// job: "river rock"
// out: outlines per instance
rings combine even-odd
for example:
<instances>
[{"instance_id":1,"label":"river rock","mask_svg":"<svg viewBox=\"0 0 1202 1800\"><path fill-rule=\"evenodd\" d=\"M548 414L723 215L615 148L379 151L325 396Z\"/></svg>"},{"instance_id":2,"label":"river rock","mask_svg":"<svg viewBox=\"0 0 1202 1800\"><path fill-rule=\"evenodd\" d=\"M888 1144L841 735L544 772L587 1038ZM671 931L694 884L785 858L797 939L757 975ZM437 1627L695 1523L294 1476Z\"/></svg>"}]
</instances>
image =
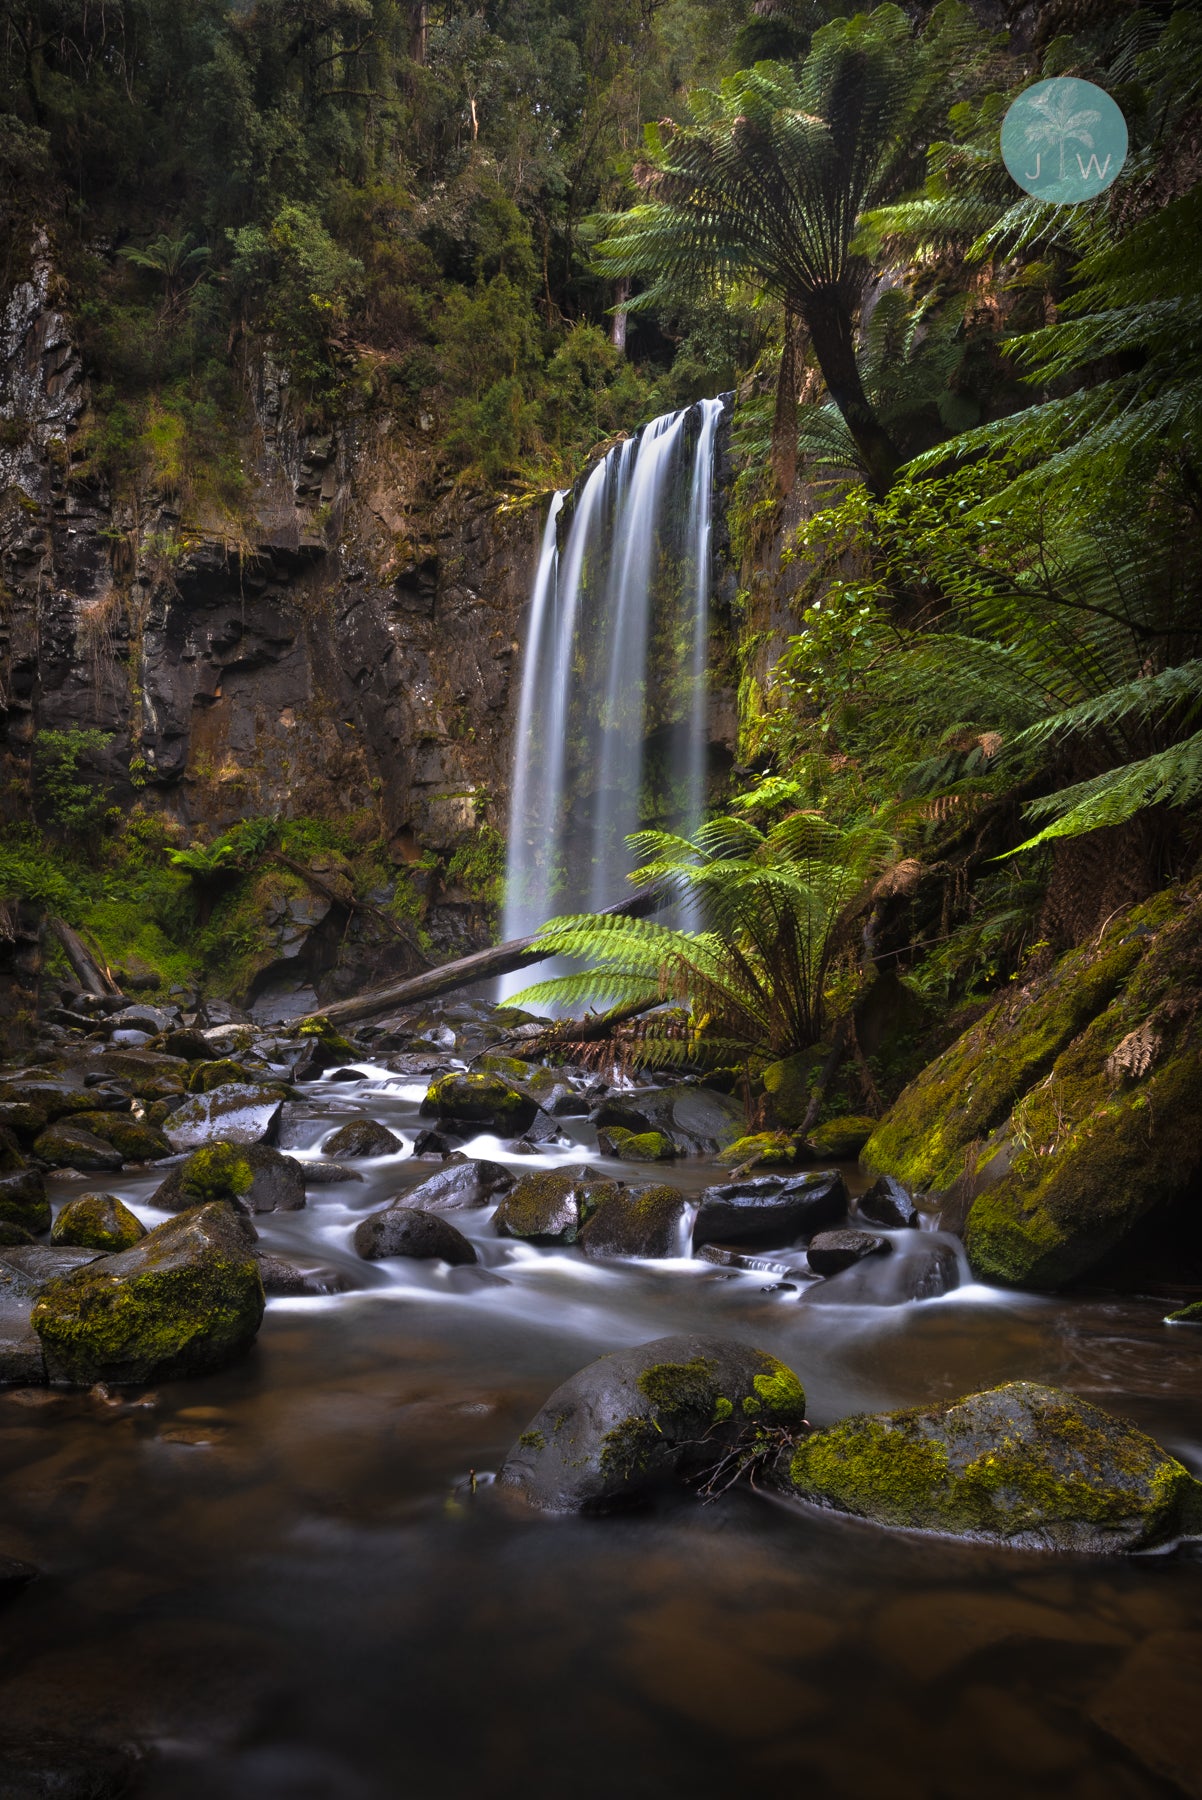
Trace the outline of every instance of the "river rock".
<instances>
[{"instance_id":1,"label":"river rock","mask_svg":"<svg viewBox=\"0 0 1202 1800\"><path fill-rule=\"evenodd\" d=\"M1202 1487L1181 1464L1135 1427L1066 1392L1030 1382L1015 1382L943 1405L886 1414L857 1416L805 1438L790 1457L789 1474L793 1491L810 1502L877 1523L1032 1549L1090 1553L1140 1550L1202 1533Z\"/></svg>"},{"instance_id":2,"label":"river rock","mask_svg":"<svg viewBox=\"0 0 1202 1800\"><path fill-rule=\"evenodd\" d=\"M195 1028L188 1028L168 1032L164 1035L162 1047L165 1052L174 1057L183 1059L189 1062L205 1062L212 1057L213 1052L203 1033Z\"/></svg>"},{"instance_id":3,"label":"river rock","mask_svg":"<svg viewBox=\"0 0 1202 1800\"><path fill-rule=\"evenodd\" d=\"M105 1253L93 1247L71 1245L35 1244L6 1247L0 1254L0 1266L15 1283L18 1291L32 1296L49 1281L101 1260Z\"/></svg>"},{"instance_id":4,"label":"river rock","mask_svg":"<svg viewBox=\"0 0 1202 1800\"><path fill-rule=\"evenodd\" d=\"M333 1158L368 1158L396 1154L404 1149L404 1142L380 1122L368 1118L356 1118L339 1128L322 1142L322 1155Z\"/></svg>"},{"instance_id":5,"label":"river rock","mask_svg":"<svg viewBox=\"0 0 1202 1800\"><path fill-rule=\"evenodd\" d=\"M251 1214L299 1210L306 1205L304 1169L298 1160L267 1145L220 1142L197 1150L170 1172L151 1198L152 1205L166 1211L179 1211L209 1201L227 1201L238 1213Z\"/></svg>"},{"instance_id":6,"label":"river rock","mask_svg":"<svg viewBox=\"0 0 1202 1800\"><path fill-rule=\"evenodd\" d=\"M163 1130L174 1150L191 1150L217 1140L234 1143L253 1144L271 1139L274 1135L284 1097L282 1091L256 1085L231 1083L217 1087L207 1094L192 1096L164 1122Z\"/></svg>"},{"instance_id":7,"label":"river rock","mask_svg":"<svg viewBox=\"0 0 1202 1800\"><path fill-rule=\"evenodd\" d=\"M343 1181L361 1183L364 1178L361 1172L339 1163L310 1160L306 1160L301 1165L305 1187L316 1185L333 1185Z\"/></svg>"},{"instance_id":8,"label":"river rock","mask_svg":"<svg viewBox=\"0 0 1202 1800\"><path fill-rule=\"evenodd\" d=\"M806 1141L815 1156L821 1159L849 1160L858 1157L861 1150L876 1128L876 1120L865 1116L843 1116L828 1121L810 1131Z\"/></svg>"},{"instance_id":9,"label":"river rock","mask_svg":"<svg viewBox=\"0 0 1202 1800\"><path fill-rule=\"evenodd\" d=\"M576 1242L587 1219L615 1184L600 1172L586 1165L575 1165L566 1169L539 1171L521 1177L501 1200L493 1219L494 1230L500 1235L536 1243L568 1245Z\"/></svg>"},{"instance_id":10,"label":"river rock","mask_svg":"<svg viewBox=\"0 0 1202 1800\"><path fill-rule=\"evenodd\" d=\"M155 1161L172 1154L172 1147L162 1131L123 1112L113 1111L96 1111L76 1114L71 1121L73 1127L85 1129L119 1151L125 1162Z\"/></svg>"},{"instance_id":11,"label":"river rock","mask_svg":"<svg viewBox=\"0 0 1202 1800\"><path fill-rule=\"evenodd\" d=\"M811 1239L807 1253L808 1266L817 1274L824 1276L834 1275L867 1257L888 1254L892 1248L889 1238L853 1229L844 1229L818 1233Z\"/></svg>"},{"instance_id":12,"label":"river rock","mask_svg":"<svg viewBox=\"0 0 1202 1800\"><path fill-rule=\"evenodd\" d=\"M290 1259L256 1246L253 1251L266 1296L284 1298L323 1297L351 1290L355 1284L345 1272L321 1266L308 1267L297 1264Z\"/></svg>"},{"instance_id":13,"label":"river rock","mask_svg":"<svg viewBox=\"0 0 1202 1800\"><path fill-rule=\"evenodd\" d=\"M46 1194L45 1182L40 1170L24 1169L0 1176L0 1222L11 1224L33 1233L49 1229L51 1210Z\"/></svg>"},{"instance_id":14,"label":"river rock","mask_svg":"<svg viewBox=\"0 0 1202 1800\"><path fill-rule=\"evenodd\" d=\"M494 1131L501 1136L518 1137L532 1126L539 1110L537 1102L510 1081L497 1074L450 1073L431 1085L421 1108L423 1115Z\"/></svg>"},{"instance_id":15,"label":"river rock","mask_svg":"<svg viewBox=\"0 0 1202 1800\"><path fill-rule=\"evenodd\" d=\"M685 1240L682 1223L689 1209L686 1197L676 1188L663 1184L635 1188L612 1183L600 1198L580 1233L580 1246L587 1257L598 1259L617 1257L660 1259L682 1254Z\"/></svg>"},{"instance_id":16,"label":"river rock","mask_svg":"<svg viewBox=\"0 0 1202 1800\"><path fill-rule=\"evenodd\" d=\"M732 1097L699 1085L681 1084L661 1089L639 1089L606 1099L592 1116L598 1127L617 1127L637 1135L660 1131L669 1137L680 1155L715 1155L737 1140L746 1130L745 1107Z\"/></svg>"},{"instance_id":17,"label":"river rock","mask_svg":"<svg viewBox=\"0 0 1202 1800\"><path fill-rule=\"evenodd\" d=\"M501 1487L515 1490L543 1510L565 1513L605 1512L640 1503L657 1489L700 1475L745 1441L751 1442L761 1424L796 1429L804 1421L805 1399L798 1378L772 1355L726 1339L676 1335L606 1356L584 1368L555 1391L512 1448L497 1478Z\"/></svg>"},{"instance_id":18,"label":"river rock","mask_svg":"<svg viewBox=\"0 0 1202 1800\"><path fill-rule=\"evenodd\" d=\"M838 1171L816 1171L797 1175L761 1175L708 1188L703 1192L693 1233L694 1246L713 1241L764 1239L783 1245L843 1219L847 1209L847 1191Z\"/></svg>"},{"instance_id":19,"label":"river rock","mask_svg":"<svg viewBox=\"0 0 1202 1800\"><path fill-rule=\"evenodd\" d=\"M1189 1325L1202 1327L1202 1301L1196 1301L1166 1316L1164 1323L1174 1325Z\"/></svg>"},{"instance_id":20,"label":"river rock","mask_svg":"<svg viewBox=\"0 0 1202 1800\"><path fill-rule=\"evenodd\" d=\"M514 1187L516 1179L512 1171L497 1162L486 1159L465 1159L452 1163L398 1198L398 1203L426 1208L445 1209L483 1208Z\"/></svg>"},{"instance_id":21,"label":"river rock","mask_svg":"<svg viewBox=\"0 0 1202 1800\"><path fill-rule=\"evenodd\" d=\"M49 1124L78 1112L92 1110L96 1104L93 1095L83 1089L62 1083L36 1079L18 1079L0 1083L0 1099L6 1103L30 1108L44 1115L45 1123Z\"/></svg>"},{"instance_id":22,"label":"river rock","mask_svg":"<svg viewBox=\"0 0 1202 1800\"><path fill-rule=\"evenodd\" d=\"M598 1153L621 1160L636 1162L651 1162L672 1160L676 1154L674 1142L665 1132L654 1130L641 1133L634 1133L617 1126L598 1128Z\"/></svg>"},{"instance_id":23,"label":"river rock","mask_svg":"<svg viewBox=\"0 0 1202 1800\"><path fill-rule=\"evenodd\" d=\"M440 1259L454 1265L472 1264L478 1260L474 1247L450 1222L433 1213L408 1205L393 1205L362 1220L356 1228L353 1241L358 1254L366 1260L374 1261L394 1257L408 1257L418 1259Z\"/></svg>"},{"instance_id":24,"label":"river rock","mask_svg":"<svg viewBox=\"0 0 1202 1800\"><path fill-rule=\"evenodd\" d=\"M118 1252L129 1248L146 1235L146 1229L140 1220L117 1196L107 1193L85 1193L65 1204L55 1219L51 1234L51 1244L76 1246L104 1252Z\"/></svg>"},{"instance_id":25,"label":"river rock","mask_svg":"<svg viewBox=\"0 0 1202 1800\"><path fill-rule=\"evenodd\" d=\"M883 1175L876 1180L857 1201L859 1215L870 1222L888 1228L920 1227L920 1214L909 1192L901 1182L888 1175Z\"/></svg>"},{"instance_id":26,"label":"river rock","mask_svg":"<svg viewBox=\"0 0 1202 1800\"><path fill-rule=\"evenodd\" d=\"M194 1094L208 1093L221 1086L238 1085L255 1085L253 1076L240 1063L229 1058L219 1058L215 1060L196 1061L190 1064L185 1081L187 1092Z\"/></svg>"},{"instance_id":27,"label":"river rock","mask_svg":"<svg viewBox=\"0 0 1202 1800\"><path fill-rule=\"evenodd\" d=\"M41 1343L32 1325L32 1287L23 1275L0 1261L0 1384L41 1385L47 1380Z\"/></svg>"},{"instance_id":28,"label":"river rock","mask_svg":"<svg viewBox=\"0 0 1202 1800\"><path fill-rule=\"evenodd\" d=\"M23 1144L30 1144L46 1127L49 1121L45 1109L26 1101L0 1101L0 1127L6 1128Z\"/></svg>"},{"instance_id":29,"label":"river rock","mask_svg":"<svg viewBox=\"0 0 1202 1800\"><path fill-rule=\"evenodd\" d=\"M116 1147L85 1129L65 1120L49 1126L34 1142L33 1153L44 1163L52 1167L72 1168L82 1172L119 1170L124 1158Z\"/></svg>"},{"instance_id":30,"label":"river rock","mask_svg":"<svg viewBox=\"0 0 1202 1800\"><path fill-rule=\"evenodd\" d=\"M33 1307L33 1324L41 1339L50 1378L88 1386L98 1382L125 1384L204 1373L223 1366L248 1349L258 1330L264 1309L264 1293L253 1251L232 1209L225 1203L209 1203L189 1210L153 1230L131 1249L46 1284Z\"/></svg>"}]
</instances>

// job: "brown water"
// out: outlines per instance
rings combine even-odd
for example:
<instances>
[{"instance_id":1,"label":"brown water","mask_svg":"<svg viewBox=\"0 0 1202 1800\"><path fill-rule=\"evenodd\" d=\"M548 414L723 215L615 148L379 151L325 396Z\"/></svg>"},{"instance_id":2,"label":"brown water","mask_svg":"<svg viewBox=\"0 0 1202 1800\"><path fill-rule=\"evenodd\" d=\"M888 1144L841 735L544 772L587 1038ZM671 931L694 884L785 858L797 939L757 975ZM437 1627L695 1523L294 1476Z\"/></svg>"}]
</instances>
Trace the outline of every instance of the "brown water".
<instances>
[{"instance_id":1,"label":"brown water","mask_svg":"<svg viewBox=\"0 0 1202 1800\"><path fill-rule=\"evenodd\" d=\"M1193 1554L1109 1562L1002 1553L871 1529L744 1493L651 1515L582 1522L529 1516L466 1476L493 1468L555 1384L605 1350L684 1328L737 1336L782 1355L803 1377L815 1423L859 1409L947 1397L1011 1377L1058 1382L1136 1420L1197 1469L1202 1467L1202 1334L1164 1329L1157 1303L1035 1300L968 1289L924 1304L834 1306L695 1263L612 1267L496 1241L483 1214L461 1215L497 1281L410 1263L361 1268L345 1247L352 1220L432 1166L391 1160L359 1187L311 1189L308 1211L268 1223L266 1241L344 1263L374 1285L338 1299L272 1302L253 1355L220 1377L160 1388L156 1407L106 1407L81 1396L0 1395L0 1511L6 1547L46 1571L0 1618L0 1713L4 1726L153 1746L146 1790L155 1799L421 1800L716 1796L777 1786L839 1800L1055 1795L1060 1800L1202 1794L1202 1560ZM372 1114L411 1133L416 1089L365 1091ZM155 1182L136 1177L120 1190L139 1204Z\"/></svg>"}]
</instances>

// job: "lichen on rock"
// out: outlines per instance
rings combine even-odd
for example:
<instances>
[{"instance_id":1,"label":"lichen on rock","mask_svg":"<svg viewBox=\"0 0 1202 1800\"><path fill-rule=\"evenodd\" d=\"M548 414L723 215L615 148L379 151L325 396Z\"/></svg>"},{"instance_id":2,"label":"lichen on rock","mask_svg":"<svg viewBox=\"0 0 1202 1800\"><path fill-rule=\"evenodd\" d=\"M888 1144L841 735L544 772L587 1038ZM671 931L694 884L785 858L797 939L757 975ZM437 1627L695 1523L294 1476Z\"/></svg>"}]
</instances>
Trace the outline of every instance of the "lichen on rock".
<instances>
[{"instance_id":1,"label":"lichen on rock","mask_svg":"<svg viewBox=\"0 0 1202 1800\"><path fill-rule=\"evenodd\" d=\"M51 1234L51 1244L78 1246L108 1252L118 1252L130 1248L148 1234L139 1218L116 1196L106 1193L86 1193L64 1205L55 1219Z\"/></svg>"}]
</instances>

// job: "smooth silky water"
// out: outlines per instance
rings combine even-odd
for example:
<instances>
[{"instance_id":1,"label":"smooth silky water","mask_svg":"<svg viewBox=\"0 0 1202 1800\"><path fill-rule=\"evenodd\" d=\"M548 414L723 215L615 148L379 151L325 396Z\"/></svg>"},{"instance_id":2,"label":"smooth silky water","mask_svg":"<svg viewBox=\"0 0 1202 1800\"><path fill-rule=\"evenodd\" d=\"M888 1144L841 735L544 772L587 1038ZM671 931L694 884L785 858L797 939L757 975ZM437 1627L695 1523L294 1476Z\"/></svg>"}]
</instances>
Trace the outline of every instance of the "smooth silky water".
<instances>
[{"instance_id":1,"label":"smooth silky water","mask_svg":"<svg viewBox=\"0 0 1202 1800\"><path fill-rule=\"evenodd\" d=\"M1119 1562L1004 1553L869 1528L741 1490L706 1506L688 1497L648 1514L583 1521L533 1516L483 1480L556 1384L600 1353L681 1329L735 1336L777 1353L802 1375L814 1424L858 1410L940 1399L1018 1376L1062 1384L1136 1420L1198 1470L1202 1465L1202 1337L1163 1328L1154 1302L1017 1297L970 1286L925 1303L818 1305L808 1284L691 1261L604 1265L495 1238L488 1211L453 1214L480 1251L480 1270L408 1262L362 1265L348 1242L356 1219L439 1165L410 1155L424 1085L364 1064L362 1085L314 1084L313 1096L367 1109L405 1137L405 1154L360 1165L364 1181L311 1188L307 1210L258 1221L265 1245L353 1272L361 1289L326 1299L272 1300L253 1354L219 1377L158 1387L153 1407L27 1391L0 1396L0 1466L7 1540L46 1572L3 1614L3 1713L12 1726L154 1746L147 1791L154 1796L385 1797L716 1796L777 1783L818 1795L1144 1797L1180 1793L1136 1758L1193 1724L1202 1629L1202 1563L1191 1554ZM483 1137L470 1150L532 1168L595 1155L588 1126L565 1121L578 1146L520 1159ZM113 1183L149 1224L155 1173ZM701 1159L668 1169L666 1178L697 1191L714 1173ZM314 1120L306 1156L333 1125Z\"/></svg>"}]
</instances>

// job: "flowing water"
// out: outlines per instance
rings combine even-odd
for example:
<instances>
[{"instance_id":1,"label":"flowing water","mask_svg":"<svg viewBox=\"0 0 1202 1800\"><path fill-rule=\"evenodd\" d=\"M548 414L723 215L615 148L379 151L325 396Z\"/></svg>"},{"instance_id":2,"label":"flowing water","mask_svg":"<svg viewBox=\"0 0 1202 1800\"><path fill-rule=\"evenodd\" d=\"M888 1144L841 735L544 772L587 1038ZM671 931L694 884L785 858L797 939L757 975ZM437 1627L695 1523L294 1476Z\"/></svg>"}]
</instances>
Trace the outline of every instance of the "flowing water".
<instances>
[{"instance_id":1,"label":"flowing water","mask_svg":"<svg viewBox=\"0 0 1202 1800\"><path fill-rule=\"evenodd\" d=\"M362 1064L360 1084L323 1082L306 1091L319 1106L366 1109L404 1137L403 1154L362 1164L363 1182L311 1188L307 1210L258 1220L267 1246L350 1272L359 1289L325 1299L273 1300L251 1356L215 1378L162 1386L148 1407L28 1391L0 1395L0 1510L7 1548L46 1571L0 1618L0 1713L5 1727L152 1746L146 1791L157 1800L430 1800L717 1796L776 1788L838 1799L980 1800L1030 1794L1093 1800L1199 1794L1197 1685L1202 1665L1202 1563L1192 1553L1112 1562L1002 1552L872 1529L743 1491L628 1517L580 1521L537 1517L469 1475L492 1470L554 1386L601 1352L685 1329L736 1337L776 1352L802 1375L815 1424L858 1410L940 1399L1013 1377L1060 1383L1136 1420L1196 1468L1202 1467L1202 1334L1163 1329L1160 1305L1137 1300L1033 1298L962 1286L936 1300L892 1304L875 1288L831 1306L805 1281L687 1261L602 1265L494 1237L488 1211L452 1215L478 1246L480 1269L357 1261L348 1241L356 1219L439 1166L411 1155L425 1079ZM525 1168L595 1155L589 1126L567 1120L574 1143L522 1158L486 1136L469 1149ZM115 1184L149 1224L156 1173ZM703 1160L673 1165L668 1177L695 1192L714 1174ZM332 1120L313 1118L293 1153L312 1156Z\"/></svg>"},{"instance_id":2,"label":"flowing water","mask_svg":"<svg viewBox=\"0 0 1202 1800\"><path fill-rule=\"evenodd\" d=\"M715 443L725 401L711 398L650 422L639 435L612 447L586 477L574 498L558 492L549 508L528 611L513 765L503 937L525 936L556 913L606 906L619 898L632 863L625 836L651 819L692 830L705 810L712 533ZM517 977L506 985L511 993L529 980Z\"/></svg>"}]
</instances>

